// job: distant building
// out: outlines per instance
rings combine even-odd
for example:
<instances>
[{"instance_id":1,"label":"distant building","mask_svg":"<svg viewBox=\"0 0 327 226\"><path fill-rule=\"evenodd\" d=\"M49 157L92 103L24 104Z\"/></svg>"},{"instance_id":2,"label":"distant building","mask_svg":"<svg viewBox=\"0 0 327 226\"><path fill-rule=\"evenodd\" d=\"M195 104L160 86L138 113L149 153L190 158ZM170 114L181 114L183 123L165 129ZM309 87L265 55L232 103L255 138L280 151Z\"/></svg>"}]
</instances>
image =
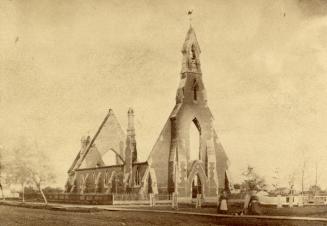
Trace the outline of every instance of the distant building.
<instances>
[{"instance_id":1,"label":"distant building","mask_svg":"<svg viewBox=\"0 0 327 226\"><path fill-rule=\"evenodd\" d=\"M81 142L81 148L68 172L68 179L66 185L66 192L77 193L134 193L145 194L149 193L162 194L170 194L174 192L178 194L178 201L188 201L200 194L207 200L215 201L219 192L230 187L227 176L228 160L224 150L218 138L213 125L213 117L207 104L206 90L203 83L199 57L201 52L194 30L191 26L188 31L182 48L183 60L180 81L176 96L176 103L146 162L138 162L135 135L133 109L129 109L127 135L123 131L112 110L110 110L94 137L83 138ZM191 149L194 149L193 144L195 140L190 139L190 131L192 126L196 128L198 147L196 147L196 157L192 156ZM106 165L103 160L103 156L111 151L116 154L115 165Z\"/></svg>"}]
</instances>

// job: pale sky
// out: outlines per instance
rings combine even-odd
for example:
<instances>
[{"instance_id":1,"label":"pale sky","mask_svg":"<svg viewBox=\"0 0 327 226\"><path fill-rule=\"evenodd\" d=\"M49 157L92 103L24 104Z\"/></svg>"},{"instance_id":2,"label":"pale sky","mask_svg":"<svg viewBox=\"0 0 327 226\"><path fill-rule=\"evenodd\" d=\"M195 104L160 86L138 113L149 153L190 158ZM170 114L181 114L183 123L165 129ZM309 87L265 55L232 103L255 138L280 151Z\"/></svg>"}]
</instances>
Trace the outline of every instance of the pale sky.
<instances>
[{"instance_id":1,"label":"pale sky","mask_svg":"<svg viewBox=\"0 0 327 226\"><path fill-rule=\"evenodd\" d=\"M126 129L128 107L135 109L138 152L141 161L146 159L175 103L175 95L179 80L182 56L180 51L189 25L186 13L191 7L194 11L192 22L202 51L201 60L204 81L208 96L208 103L214 116L217 132L230 160L230 169L233 181L238 183L242 171L250 164L270 183L274 170L278 167L282 185L286 185L288 176L294 172L297 176L296 182L300 184L299 165L307 158L306 185L314 184L314 164L318 164L318 182L323 188L327 187L327 3L321 0L223 1L160 1L156 0L140 1L93 1L89 0L73 1L27 1L9 0L0 2L0 145L11 147L23 136L35 141L48 153L57 175L57 186L63 186L66 179L66 173L80 147L80 137L89 134L93 136L109 109L113 109L122 126Z\"/></svg>"}]
</instances>

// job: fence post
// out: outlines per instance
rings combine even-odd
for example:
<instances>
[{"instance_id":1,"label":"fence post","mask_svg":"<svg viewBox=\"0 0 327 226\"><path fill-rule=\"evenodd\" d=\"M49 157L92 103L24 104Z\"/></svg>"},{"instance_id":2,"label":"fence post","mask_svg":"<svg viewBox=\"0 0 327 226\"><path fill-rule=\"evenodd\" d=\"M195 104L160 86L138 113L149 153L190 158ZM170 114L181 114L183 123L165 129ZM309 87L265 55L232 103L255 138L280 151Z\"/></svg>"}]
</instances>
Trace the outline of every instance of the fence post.
<instances>
[{"instance_id":1,"label":"fence post","mask_svg":"<svg viewBox=\"0 0 327 226\"><path fill-rule=\"evenodd\" d=\"M297 197L300 197L298 203L299 208L300 207L304 206L304 197L303 195Z\"/></svg>"},{"instance_id":2,"label":"fence post","mask_svg":"<svg viewBox=\"0 0 327 226\"><path fill-rule=\"evenodd\" d=\"M281 195L277 195L277 208L281 208L282 206L282 199Z\"/></svg>"},{"instance_id":3,"label":"fence post","mask_svg":"<svg viewBox=\"0 0 327 226\"><path fill-rule=\"evenodd\" d=\"M174 209L178 209L178 203L177 194L178 193L174 192L172 194L172 208Z\"/></svg>"},{"instance_id":4,"label":"fence post","mask_svg":"<svg viewBox=\"0 0 327 226\"><path fill-rule=\"evenodd\" d=\"M155 194L151 194L153 195L153 206L156 206L156 198Z\"/></svg>"},{"instance_id":5,"label":"fence post","mask_svg":"<svg viewBox=\"0 0 327 226\"><path fill-rule=\"evenodd\" d=\"M293 207L294 198L291 194L291 196L289 196L289 207L293 208L291 207Z\"/></svg>"},{"instance_id":6,"label":"fence post","mask_svg":"<svg viewBox=\"0 0 327 226\"><path fill-rule=\"evenodd\" d=\"M153 198L154 198L152 193L149 194L149 200L151 208L152 207L154 206Z\"/></svg>"},{"instance_id":7,"label":"fence post","mask_svg":"<svg viewBox=\"0 0 327 226\"><path fill-rule=\"evenodd\" d=\"M197 194L196 203L196 208L201 208L201 200L202 202L201 198L201 194Z\"/></svg>"}]
</instances>

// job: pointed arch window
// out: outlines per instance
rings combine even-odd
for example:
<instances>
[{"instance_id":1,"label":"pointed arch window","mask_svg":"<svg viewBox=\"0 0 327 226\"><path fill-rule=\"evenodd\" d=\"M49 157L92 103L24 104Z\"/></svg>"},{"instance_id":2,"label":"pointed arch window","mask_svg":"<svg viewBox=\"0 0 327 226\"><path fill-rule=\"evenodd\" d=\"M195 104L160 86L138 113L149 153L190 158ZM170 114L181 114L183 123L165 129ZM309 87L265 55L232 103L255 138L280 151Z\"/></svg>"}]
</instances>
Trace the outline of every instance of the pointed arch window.
<instances>
[{"instance_id":1,"label":"pointed arch window","mask_svg":"<svg viewBox=\"0 0 327 226\"><path fill-rule=\"evenodd\" d=\"M196 101L197 101L198 97L197 93L199 88L198 83L196 79L194 79L192 89L193 87L193 100Z\"/></svg>"},{"instance_id":2,"label":"pointed arch window","mask_svg":"<svg viewBox=\"0 0 327 226\"><path fill-rule=\"evenodd\" d=\"M191 57L191 59L194 60L196 59L196 57L194 45L192 45L191 48L191 53L190 51Z\"/></svg>"},{"instance_id":3,"label":"pointed arch window","mask_svg":"<svg viewBox=\"0 0 327 226\"><path fill-rule=\"evenodd\" d=\"M193 98L196 102L197 98L197 88L198 87L194 86L193 91Z\"/></svg>"},{"instance_id":4,"label":"pointed arch window","mask_svg":"<svg viewBox=\"0 0 327 226\"><path fill-rule=\"evenodd\" d=\"M114 175L112 179L112 183L111 192L113 193L117 193L118 191L118 179L116 175Z\"/></svg>"},{"instance_id":5,"label":"pointed arch window","mask_svg":"<svg viewBox=\"0 0 327 226\"><path fill-rule=\"evenodd\" d=\"M110 172L107 170L106 170L104 178L104 184L106 184L106 185L110 183Z\"/></svg>"},{"instance_id":6,"label":"pointed arch window","mask_svg":"<svg viewBox=\"0 0 327 226\"><path fill-rule=\"evenodd\" d=\"M153 193L152 183L152 179L150 174L149 173L148 180L148 194Z\"/></svg>"},{"instance_id":7,"label":"pointed arch window","mask_svg":"<svg viewBox=\"0 0 327 226\"><path fill-rule=\"evenodd\" d=\"M135 185L140 185L140 174L138 166L135 172Z\"/></svg>"}]
</instances>

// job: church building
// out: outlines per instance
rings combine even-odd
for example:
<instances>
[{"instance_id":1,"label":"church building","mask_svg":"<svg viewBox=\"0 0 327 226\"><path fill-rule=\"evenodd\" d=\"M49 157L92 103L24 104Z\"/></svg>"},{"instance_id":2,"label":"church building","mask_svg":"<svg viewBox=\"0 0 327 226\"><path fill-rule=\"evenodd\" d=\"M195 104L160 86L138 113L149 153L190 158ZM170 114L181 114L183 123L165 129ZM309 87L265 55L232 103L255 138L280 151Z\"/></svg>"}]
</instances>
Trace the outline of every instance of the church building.
<instances>
[{"instance_id":1,"label":"church building","mask_svg":"<svg viewBox=\"0 0 327 226\"><path fill-rule=\"evenodd\" d=\"M216 202L218 194L225 190L229 190L229 184L227 176L228 159L214 128L213 117L209 108L206 92L202 78L200 59L201 51L194 30L190 25L182 49L182 67L179 84L176 95L176 104L171 113L149 155L146 162L138 162L134 123L134 111L130 108L127 113L128 119L128 125L126 133L121 127L113 111L109 111L93 138L89 137L81 139L81 148L68 172L68 179L66 185L66 192L83 194L88 193L114 194L118 193L134 193L142 195L151 194L177 194L179 202L187 202L201 194L203 200ZM108 164L103 160L108 152L114 153L114 160L113 164ZM197 134L196 139L190 136L191 129Z\"/></svg>"}]
</instances>

